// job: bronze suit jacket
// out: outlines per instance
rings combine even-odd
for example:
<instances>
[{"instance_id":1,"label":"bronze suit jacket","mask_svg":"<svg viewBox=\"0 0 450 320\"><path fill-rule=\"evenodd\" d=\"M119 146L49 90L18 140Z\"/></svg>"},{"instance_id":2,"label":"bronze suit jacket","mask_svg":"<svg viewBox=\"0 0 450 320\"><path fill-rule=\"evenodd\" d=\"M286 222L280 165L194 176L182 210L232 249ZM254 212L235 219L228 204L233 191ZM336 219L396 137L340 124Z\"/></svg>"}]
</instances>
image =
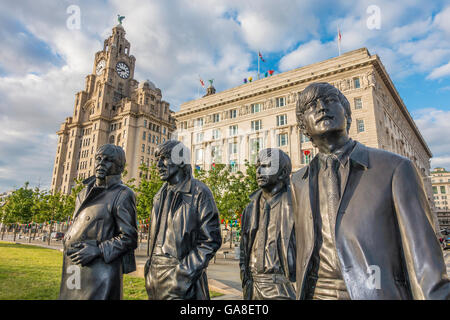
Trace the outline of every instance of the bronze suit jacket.
<instances>
[{"instance_id":1,"label":"bronze suit jacket","mask_svg":"<svg viewBox=\"0 0 450 320\"><path fill-rule=\"evenodd\" d=\"M370 148L357 142L350 156L350 168L348 177L342 177L346 182L340 202L335 225L335 242L344 281L351 299L450 299L450 285L441 249L432 226L431 213L420 175L411 161L403 157L383 150ZM297 298L304 299L308 285L306 279L315 241L314 223L318 206L316 156L308 166L297 171L291 178L296 227L297 249ZM373 273L379 267L379 277Z\"/></svg>"},{"instance_id":2,"label":"bronze suit jacket","mask_svg":"<svg viewBox=\"0 0 450 320\"><path fill-rule=\"evenodd\" d=\"M63 271L59 299L96 299L120 299L122 294L122 273L128 273L136 270L134 250L137 246L137 226L135 200L134 192L129 188L121 183L120 175L107 177L107 188L96 188L94 175L83 182L86 186L77 196L73 218L73 223L66 234L63 241L64 245ZM97 257L89 265L80 268L80 289L69 288L67 284L70 280L73 263L67 255L67 251L72 244L85 241L98 245L101 252L101 257Z\"/></svg>"},{"instance_id":3,"label":"bronze suit jacket","mask_svg":"<svg viewBox=\"0 0 450 320\"><path fill-rule=\"evenodd\" d=\"M245 209L242 215L240 250L240 273L243 289L243 298L249 300L251 292L251 277L249 267L249 261L251 252L259 225L259 218L260 214L257 203L261 197L262 190L260 189L250 195L250 202ZM296 260L294 220L292 211L292 204L289 184L286 189L282 194L280 200L272 204L271 211L280 210L280 222L281 246L282 256L280 257L286 278L293 282L295 281L295 264Z\"/></svg>"},{"instance_id":4,"label":"bronze suit jacket","mask_svg":"<svg viewBox=\"0 0 450 320\"><path fill-rule=\"evenodd\" d=\"M181 188L175 192L167 222L172 221L172 234L166 234L163 250L179 260L179 264L176 268L176 281L161 287L161 290L168 290L176 296L180 296L186 299L209 299L209 294L206 270L209 262L220 247L222 242L218 210L211 192L205 184L193 178L189 178ZM154 197L151 219L151 225L149 241L150 255L144 270L145 276L149 275L148 271L155 245L157 233L165 230L156 230L159 223L162 191L168 186L166 182Z\"/></svg>"}]
</instances>

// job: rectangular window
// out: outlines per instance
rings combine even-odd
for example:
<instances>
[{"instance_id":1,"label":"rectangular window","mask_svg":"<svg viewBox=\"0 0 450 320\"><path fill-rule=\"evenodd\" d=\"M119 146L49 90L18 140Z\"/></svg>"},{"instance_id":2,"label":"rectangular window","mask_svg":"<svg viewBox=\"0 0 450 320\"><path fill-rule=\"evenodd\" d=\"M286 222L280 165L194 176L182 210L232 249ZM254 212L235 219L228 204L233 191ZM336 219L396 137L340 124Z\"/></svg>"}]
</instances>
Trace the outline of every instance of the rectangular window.
<instances>
[{"instance_id":1,"label":"rectangular window","mask_svg":"<svg viewBox=\"0 0 450 320\"><path fill-rule=\"evenodd\" d=\"M195 159L196 163L204 161L203 160L203 149L199 148L201 149L196 149L195 152Z\"/></svg>"},{"instance_id":2,"label":"rectangular window","mask_svg":"<svg viewBox=\"0 0 450 320\"><path fill-rule=\"evenodd\" d=\"M277 126L282 126L287 124L287 115L285 114L283 115L278 115L276 118Z\"/></svg>"},{"instance_id":3,"label":"rectangular window","mask_svg":"<svg viewBox=\"0 0 450 320\"><path fill-rule=\"evenodd\" d=\"M143 140L146 140L146 131L144 131L142 137Z\"/></svg>"},{"instance_id":4,"label":"rectangular window","mask_svg":"<svg viewBox=\"0 0 450 320\"><path fill-rule=\"evenodd\" d=\"M308 142L310 141L309 137L304 134L301 134L301 142L303 143Z\"/></svg>"},{"instance_id":5,"label":"rectangular window","mask_svg":"<svg viewBox=\"0 0 450 320\"><path fill-rule=\"evenodd\" d=\"M286 102L285 104L285 97L280 97L276 98L276 107L280 107L285 106Z\"/></svg>"},{"instance_id":6,"label":"rectangular window","mask_svg":"<svg viewBox=\"0 0 450 320\"><path fill-rule=\"evenodd\" d=\"M229 136L236 136L238 133L238 127L237 125L233 125L229 127Z\"/></svg>"},{"instance_id":7,"label":"rectangular window","mask_svg":"<svg viewBox=\"0 0 450 320\"><path fill-rule=\"evenodd\" d=\"M258 131L262 129L262 120L254 120L256 121L251 121L251 128L252 132Z\"/></svg>"},{"instance_id":8,"label":"rectangular window","mask_svg":"<svg viewBox=\"0 0 450 320\"><path fill-rule=\"evenodd\" d=\"M150 154L150 151L151 149L149 145L147 148L147 154Z\"/></svg>"},{"instance_id":9,"label":"rectangular window","mask_svg":"<svg viewBox=\"0 0 450 320\"><path fill-rule=\"evenodd\" d=\"M196 142L199 143L203 142L204 134L203 132L200 132L196 134Z\"/></svg>"},{"instance_id":10,"label":"rectangular window","mask_svg":"<svg viewBox=\"0 0 450 320\"><path fill-rule=\"evenodd\" d=\"M144 127L147 127L147 120L144 119Z\"/></svg>"},{"instance_id":11,"label":"rectangular window","mask_svg":"<svg viewBox=\"0 0 450 320\"><path fill-rule=\"evenodd\" d=\"M215 123L220 121L220 114L218 113L214 114L213 115L213 122Z\"/></svg>"},{"instance_id":12,"label":"rectangular window","mask_svg":"<svg viewBox=\"0 0 450 320\"><path fill-rule=\"evenodd\" d=\"M364 122L364 120L357 120L357 131L358 133L363 132L365 131Z\"/></svg>"},{"instance_id":13,"label":"rectangular window","mask_svg":"<svg viewBox=\"0 0 450 320\"><path fill-rule=\"evenodd\" d=\"M141 151L141 152L145 152L145 144L142 144Z\"/></svg>"},{"instance_id":14,"label":"rectangular window","mask_svg":"<svg viewBox=\"0 0 450 320\"><path fill-rule=\"evenodd\" d=\"M203 126L203 118L197 118L195 121L195 125L196 127L200 127Z\"/></svg>"},{"instance_id":15,"label":"rectangular window","mask_svg":"<svg viewBox=\"0 0 450 320\"><path fill-rule=\"evenodd\" d=\"M362 99L360 98L356 98L354 99L355 109L362 109Z\"/></svg>"},{"instance_id":16,"label":"rectangular window","mask_svg":"<svg viewBox=\"0 0 450 320\"><path fill-rule=\"evenodd\" d=\"M253 104L251 106L251 113L256 113L261 111L261 104L257 103Z\"/></svg>"},{"instance_id":17,"label":"rectangular window","mask_svg":"<svg viewBox=\"0 0 450 320\"><path fill-rule=\"evenodd\" d=\"M440 186L440 192L441 194L445 194L446 193L446 189L445 186Z\"/></svg>"},{"instance_id":18,"label":"rectangular window","mask_svg":"<svg viewBox=\"0 0 450 320\"><path fill-rule=\"evenodd\" d=\"M288 137L287 133L281 133L283 134L278 134L277 137L277 143L278 147L285 146L288 144Z\"/></svg>"},{"instance_id":19,"label":"rectangular window","mask_svg":"<svg viewBox=\"0 0 450 320\"><path fill-rule=\"evenodd\" d=\"M229 154L232 155L237 154L238 150L237 152L238 149L237 146L238 146L236 142L232 142L234 143L229 143Z\"/></svg>"},{"instance_id":20,"label":"rectangular window","mask_svg":"<svg viewBox=\"0 0 450 320\"><path fill-rule=\"evenodd\" d=\"M236 109L232 109L231 111L230 109L230 118L232 118L232 119L237 117L237 111Z\"/></svg>"},{"instance_id":21,"label":"rectangular window","mask_svg":"<svg viewBox=\"0 0 450 320\"><path fill-rule=\"evenodd\" d=\"M357 89L355 88L360 88L360 79L357 77L353 79L354 83L354 88Z\"/></svg>"},{"instance_id":22,"label":"rectangular window","mask_svg":"<svg viewBox=\"0 0 450 320\"><path fill-rule=\"evenodd\" d=\"M221 133L220 129L213 129L212 134L212 139L215 140L220 139L220 131Z\"/></svg>"},{"instance_id":23,"label":"rectangular window","mask_svg":"<svg viewBox=\"0 0 450 320\"><path fill-rule=\"evenodd\" d=\"M222 161L221 156L221 146L212 146L211 151L211 157L213 162L216 163L221 163Z\"/></svg>"},{"instance_id":24,"label":"rectangular window","mask_svg":"<svg viewBox=\"0 0 450 320\"><path fill-rule=\"evenodd\" d=\"M263 138L253 138L249 140L250 146L250 163L255 165L259 151L263 148Z\"/></svg>"},{"instance_id":25,"label":"rectangular window","mask_svg":"<svg viewBox=\"0 0 450 320\"><path fill-rule=\"evenodd\" d=\"M165 136L166 132L166 127L163 127L163 133Z\"/></svg>"}]
</instances>

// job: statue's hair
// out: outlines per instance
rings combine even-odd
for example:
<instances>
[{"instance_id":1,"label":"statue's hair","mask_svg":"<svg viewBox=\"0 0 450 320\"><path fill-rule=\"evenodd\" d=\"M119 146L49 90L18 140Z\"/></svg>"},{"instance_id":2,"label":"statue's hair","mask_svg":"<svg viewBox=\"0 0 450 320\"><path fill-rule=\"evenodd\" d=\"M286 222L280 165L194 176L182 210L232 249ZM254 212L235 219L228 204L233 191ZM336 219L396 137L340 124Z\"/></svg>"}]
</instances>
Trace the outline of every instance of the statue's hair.
<instances>
[{"instance_id":1,"label":"statue's hair","mask_svg":"<svg viewBox=\"0 0 450 320\"><path fill-rule=\"evenodd\" d=\"M289 181L292 170L292 165L290 157L283 151L281 149L277 148L268 148L261 150L258 155L258 160L260 161L268 159L271 159L272 155L273 154L277 152L278 152L279 158L279 168L278 172L280 172L280 170L285 169L287 177L286 178L286 182L288 182Z\"/></svg>"},{"instance_id":2,"label":"statue's hair","mask_svg":"<svg viewBox=\"0 0 450 320\"><path fill-rule=\"evenodd\" d=\"M183 159L184 166L183 170L186 175L190 177L192 176L192 167L190 161L190 151L181 141L173 140L168 140L161 144L156 148L155 152L155 156L163 155L167 157L177 156L179 159ZM176 156L171 153L176 146L179 146L179 152ZM171 160L175 163L174 159Z\"/></svg>"},{"instance_id":3,"label":"statue's hair","mask_svg":"<svg viewBox=\"0 0 450 320\"><path fill-rule=\"evenodd\" d=\"M123 172L124 168L125 168L126 158L124 150L119 146L117 146L113 144L105 144L101 146L97 150L96 154L98 154L106 152L110 152L114 160L114 163L120 168L120 172Z\"/></svg>"},{"instance_id":4,"label":"statue's hair","mask_svg":"<svg viewBox=\"0 0 450 320\"><path fill-rule=\"evenodd\" d=\"M327 96L331 94L335 94L338 98L346 113L347 119L347 133L348 133L352 122L351 115L351 111L350 104L346 97L335 87L328 83L324 82L316 82L318 83L313 83L307 86L303 91L298 94L298 98L296 106L296 112L297 122L299 127L304 134L311 138L306 129L304 122L304 114L307 109L309 104L317 99L321 97Z\"/></svg>"}]
</instances>

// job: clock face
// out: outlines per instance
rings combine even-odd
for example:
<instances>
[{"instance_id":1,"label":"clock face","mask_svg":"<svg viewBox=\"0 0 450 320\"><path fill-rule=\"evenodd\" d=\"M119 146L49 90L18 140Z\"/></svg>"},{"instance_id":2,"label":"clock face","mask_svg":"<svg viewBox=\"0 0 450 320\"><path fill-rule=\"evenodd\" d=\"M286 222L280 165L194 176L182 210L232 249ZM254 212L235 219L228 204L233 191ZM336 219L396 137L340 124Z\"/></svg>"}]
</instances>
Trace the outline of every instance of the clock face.
<instances>
[{"instance_id":1,"label":"clock face","mask_svg":"<svg viewBox=\"0 0 450 320\"><path fill-rule=\"evenodd\" d=\"M102 73L105 68L106 62L103 58L101 61L99 61L96 67L96 74L99 75Z\"/></svg>"},{"instance_id":2,"label":"clock face","mask_svg":"<svg viewBox=\"0 0 450 320\"><path fill-rule=\"evenodd\" d=\"M118 62L116 66L116 71L119 76L124 79L127 79L130 75L130 71L128 66L123 62Z\"/></svg>"}]
</instances>

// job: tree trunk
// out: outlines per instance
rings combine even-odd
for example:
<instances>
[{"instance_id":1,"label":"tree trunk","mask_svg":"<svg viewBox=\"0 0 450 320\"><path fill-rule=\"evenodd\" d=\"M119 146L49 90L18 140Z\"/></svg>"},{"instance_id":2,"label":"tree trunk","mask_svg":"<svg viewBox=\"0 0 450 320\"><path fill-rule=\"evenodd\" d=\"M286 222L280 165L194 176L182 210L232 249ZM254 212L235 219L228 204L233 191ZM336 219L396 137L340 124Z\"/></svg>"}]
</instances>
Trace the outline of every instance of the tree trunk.
<instances>
[{"instance_id":1,"label":"tree trunk","mask_svg":"<svg viewBox=\"0 0 450 320\"><path fill-rule=\"evenodd\" d=\"M233 229L231 223L230 224L230 250L232 247L232 243Z\"/></svg>"},{"instance_id":2,"label":"tree trunk","mask_svg":"<svg viewBox=\"0 0 450 320\"><path fill-rule=\"evenodd\" d=\"M32 227L31 225L29 232L29 236L28 243L31 243Z\"/></svg>"},{"instance_id":3,"label":"tree trunk","mask_svg":"<svg viewBox=\"0 0 450 320\"><path fill-rule=\"evenodd\" d=\"M49 231L48 242L49 247L50 246L51 236L52 231L52 227L53 223L51 223L49 227Z\"/></svg>"},{"instance_id":4,"label":"tree trunk","mask_svg":"<svg viewBox=\"0 0 450 320\"><path fill-rule=\"evenodd\" d=\"M1 240L3 240L4 239L5 227L6 226L2 225L2 231Z\"/></svg>"},{"instance_id":5,"label":"tree trunk","mask_svg":"<svg viewBox=\"0 0 450 320\"><path fill-rule=\"evenodd\" d=\"M16 232L17 228L15 224L14 226L13 233L14 231L13 239L14 243L16 240Z\"/></svg>"}]
</instances>

